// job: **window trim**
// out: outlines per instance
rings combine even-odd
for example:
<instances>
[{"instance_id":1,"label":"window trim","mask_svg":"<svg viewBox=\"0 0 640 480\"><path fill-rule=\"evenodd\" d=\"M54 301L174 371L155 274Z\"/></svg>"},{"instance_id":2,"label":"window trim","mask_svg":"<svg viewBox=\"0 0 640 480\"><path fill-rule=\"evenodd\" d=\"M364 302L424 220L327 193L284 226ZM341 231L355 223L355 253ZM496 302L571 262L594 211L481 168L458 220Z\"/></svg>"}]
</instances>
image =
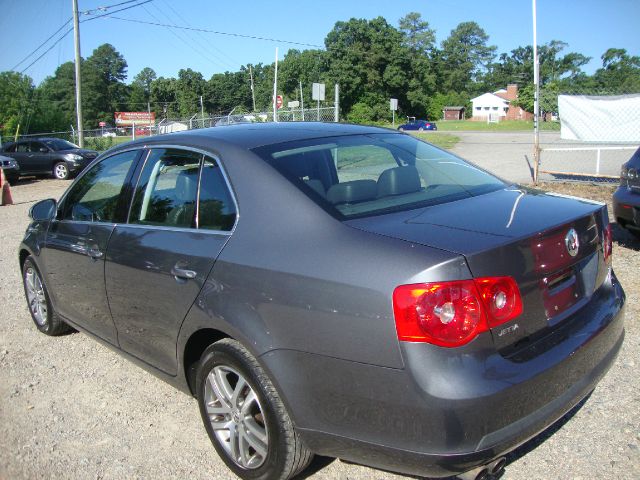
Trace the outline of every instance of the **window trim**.
<instances>
[{"instance_id":1,"label":"window trim","mask_svg":"<svg viewBox=\"0 0 640 480\"><path fill-rule=\"evenodd\" d=\"M138 151L132 165L127 173L120 195L127 194L132 180L136 172L137 167L140 161L140 148L130 148L116 151L104 156L100 155L90 162L73 181L57 202L56 207L56 214L54 220L58 222L71 222L80 224L101 225L116 225L122 222L99 222L75 220L60 218L61 208L69 193L80 179L98 164L116 155L133 151ZM131 199L127 200L130 204ZM119 198L118 203L122 200Z\"/></svg>"},{"instance_id":2,"label":"window trim","mask_svg":"<svg viewBox=\"0 0 640 480\"><path fill-rule=\"evenodd\" d=\"M157 149L176 149L189 151L203 155L214 159L221 170L224 181L236 210L235 219L233 226L229 231L225 230L203 229L199 228L199 206L200 182L204 157L200 162L198 177L198 186L196 207L197 211L196 220L196 228L188 227L174 227L155 225L147 225L130 223L131 211L133 204L134 196L129 200L128 211L125 223L120 224L128 226L126 227L153 229L169 231L179 231L209 233L217 235L229 235L233 234L236 228L240 217L240 213L235 193L229 180L225 169L218 155L206 150L194 147L166 144L154 144L150 145L146 145L140 149L147 152L143 155L144 161L140 162L140 168L136 168L135 177L135 183L132 183L133 193L137 189L140 178L152 150Z\"/></svg>"}]
</instances>

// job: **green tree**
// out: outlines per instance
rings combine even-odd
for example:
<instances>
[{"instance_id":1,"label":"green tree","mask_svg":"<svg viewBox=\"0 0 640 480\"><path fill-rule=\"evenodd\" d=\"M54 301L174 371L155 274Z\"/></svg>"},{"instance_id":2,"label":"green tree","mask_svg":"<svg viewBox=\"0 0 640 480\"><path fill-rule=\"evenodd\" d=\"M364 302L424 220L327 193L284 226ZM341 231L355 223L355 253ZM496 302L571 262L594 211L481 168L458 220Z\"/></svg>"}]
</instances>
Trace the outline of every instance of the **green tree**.
<instances>
[{"instance_id":1,"label":"green tree","mask_svg":"<svg viewBox=\"0 0 640 480\"><path fill-rule=\"evenodd\" d=\"M174 118L178 117L176 87L177 79L171 78L159 77L151 83L151 91L150 95L151 101L158 109L159 118Z\"/></svg>"},{"instance_id":2,"label":"green tree","mask_svg":"<svg viewBox=\"0 0 640 480\"><path fill-rule=\"evenodd\" d=\"M411 12L399 20L399 28L403 38L403 43L410 51L410 70L407 74L408 80L406 99L400 111L419 117L427 116L427 112L432 98L436 91L436 84L437 74L435 66L435 60L437 53L435 42L435 31L429 27L428 22L423 21L419 13Z\"/></svg>"},{"instance_id":3,"label":"green tree","mask_svg":"<svg viewBox=\"0 0 640 480\"><path fill-rule=\"evenodd\" d=\"M75 66L74 62L65 62L58 67L53 75L48 77L39 85L36 105L37 113L38 125L34 131L38 132L57 131L68 131L71 125L76 125L75 71ZM83 98L86 98L87 93L85 90Z\"/></svg>"},{"instance_id":4,"label":"green tree","mask_svg":"<svg viewBox=\"0 0 640 480\"><path fill-rule=\"evenodd\" d=\"M439 76L442 80L439 90L443 92L477 92L477 82L495 56L496 47L487 44L489 37L483 29L475 22L463 22L458 25L442 43L442 49L438 63Z\"/></svg>"},{"instance_id":5,"label":"green tree","mask_svg":"<svg viewBox=\"0 0 640 480\"><path fill-rule=\"evenodd\" d=\"M178 73L178 78L175 84L175 93L178 104L178 111L180 116L184 118L188 118L201 111L200 104L200 96L204 94L205 85L206 83L201 73L195 71L189 68L185 69L181 69Z\"/></svg>"},{"instance_id":6,"label":"green tree","mask_svg":"<svg viewBox=\"0 0 640 480\"><path fill-rule=\"evenodd\" d=\"M149 67L144 67L134 78L129 89L129 97L128 101L130 110L135 111L140 110L145 108L147 103L149 103L151 98L151 86L154 80L156 80L157 76L154 70Z\"/></svg>"},{"instance_id":7,"label":"green tree","mask_svg":"<svg viewBox=\"0 0 640 480\"><path fill-rule=\"evenodd\" d=\"M243 66L239 72L227 72L219 74L214 74L205 86L205 96L208 109L213 112L221 114L226 114L235 109L238 111L248 111L252 110L252 105L250 85L249 71L248 67Z\"/></svg>"},{"instance_id":8,"label":"green tree","mask_svg":"<svg viewBox=\"0 0 640 480\"><path fill-rule=\"evenodd\" d=\"M124 110L127 105L128 89L124 83L127 73L127 63L122 55L110 44L103 44L94 50L82 65L83 97L83 114L85 122L85 128L97 128L99 121L113 122L114 112Z\"/></svg>"},{"instance_id":9,"label":"green tree","mask_svg":"<svg viewBox=\"0 0 640 480\"><path fill-rule=\"evenodd\" d=\"M383 18L379 17L369 21L364 19L352 19L347 22L337 22L324 41L329 55L327 77L340 85L341 95L341 107L347 114L355 103L363 102L372 107L371 101L380 102L388 108L389 98L398 98L401 104L406 103L411 65L411 52L403 43L403 35Z\"/></svg>"},{"instance_id":10,"label":"green tree","mask_svg":"<svg viewBox=\"0 0 640 480\"><path fill-rule=\"evenodd\" d=\"M636 93L640 92L640 56L630 56L625 49L610 48L601 56L602 64L602 68L598 69L594 75L594 80L598 87L612 93Z\"/></svg>"},{"instance_id":11,"label":"green tree","mask_svg":"<svg viewBox=\"0 0 640 480\"><path fill-rule=\"evenodd\" d=\"M35 89L31 78L25 75L15 72L7 71L0 73L0 121L2 136L4 138L14 135L18 124L21 124L21 128L22 132L27 131L28 127L27 123L33 113L33 108L32 101Z\"/></svg>"}]
</instances>

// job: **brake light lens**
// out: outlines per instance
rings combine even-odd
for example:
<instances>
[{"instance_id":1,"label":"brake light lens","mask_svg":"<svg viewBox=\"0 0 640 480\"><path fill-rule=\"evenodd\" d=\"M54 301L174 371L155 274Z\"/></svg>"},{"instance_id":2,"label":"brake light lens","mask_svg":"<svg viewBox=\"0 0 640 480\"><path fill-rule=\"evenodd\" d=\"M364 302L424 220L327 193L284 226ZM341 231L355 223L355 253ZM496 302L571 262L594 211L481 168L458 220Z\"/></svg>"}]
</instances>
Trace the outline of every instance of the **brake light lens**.
<instances>
[{"instance_id":1,"label":"brake light lens","mask_svg":"<svg viewBox=\"0 0 640 480\"><path fill-rule=\"evenodd\" d=\"M603 253L605 262L609 263L611 261L612 249L612 228L610 222L603 231Z\"/></svg>"},{"instance_id":2,"label":"brake light lens","mask_svg":"<svg viewBox=\"0 0 640 480\"><path fill-rule=\"evenodd\" d=\"M481 333L517 317L522 311L522 303L520 293L515 280L510 277L486 277L476 279L445 282L404 285L397 287L393 294L393 305L398 337L400 341L425 342L444 347L457 347L468 343Z\"/></svg>"}]
</instances>

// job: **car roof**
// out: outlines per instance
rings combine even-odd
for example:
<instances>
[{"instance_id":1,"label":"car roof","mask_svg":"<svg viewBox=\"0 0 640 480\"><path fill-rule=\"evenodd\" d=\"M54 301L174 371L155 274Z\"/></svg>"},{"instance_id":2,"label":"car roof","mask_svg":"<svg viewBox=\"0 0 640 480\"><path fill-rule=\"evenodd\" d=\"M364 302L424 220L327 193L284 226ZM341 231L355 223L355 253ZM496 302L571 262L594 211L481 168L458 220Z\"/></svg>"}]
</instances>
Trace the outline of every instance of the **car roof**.
<instances>
[{"instance_id":1,"label":"car roof","mask_svg":"<svg viewBox=\"0 0 640 480\"><path fill-rule=\"evenodd\" d=\"M262 146L309 139L362 134L387 133L400 134L394 130L383 128L348 124L313 122L271 122L269 123L240 123L224 126L190 130L143 138L126 144L127 149L133 146L166 143L172 143L186 145L192 143L213 145L219 141L245 149L251 149Z\"/></svg>"}]
</instances>

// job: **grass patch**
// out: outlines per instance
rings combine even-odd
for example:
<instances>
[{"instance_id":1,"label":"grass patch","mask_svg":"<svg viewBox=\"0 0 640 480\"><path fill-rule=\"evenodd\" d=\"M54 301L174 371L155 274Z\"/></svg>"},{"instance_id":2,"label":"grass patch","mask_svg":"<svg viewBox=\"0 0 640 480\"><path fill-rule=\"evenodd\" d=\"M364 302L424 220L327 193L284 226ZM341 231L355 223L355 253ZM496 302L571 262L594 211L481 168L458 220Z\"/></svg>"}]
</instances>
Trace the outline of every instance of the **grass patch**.
<instances>
[{"instance_id":1,"label":"grass patch","mask_svg":"<svg viewBox=\"0 0 640 480\"><path fill-rule=\"evenodd\" d=\"M438 131L412 132L407 132L422 140L444 149L450 149L454 147L461 140L458 136L448 133L442 133Z\"/></svg>"},{"instance_id":2,"label":"grass patch","mask_svg":"<svg viewBox=\"0 0 640 480\"><path fill-rule=\"evenodd\" d=\"M533 121L517 120L507 120L496 123L488 123L484 121L456 120L451 120L447 121L437 121L438 131L533 131L534 126ZM561 125L556 122L540 122L540 129L547 131L558 131Z\"/></svg>"}]
</instances>

